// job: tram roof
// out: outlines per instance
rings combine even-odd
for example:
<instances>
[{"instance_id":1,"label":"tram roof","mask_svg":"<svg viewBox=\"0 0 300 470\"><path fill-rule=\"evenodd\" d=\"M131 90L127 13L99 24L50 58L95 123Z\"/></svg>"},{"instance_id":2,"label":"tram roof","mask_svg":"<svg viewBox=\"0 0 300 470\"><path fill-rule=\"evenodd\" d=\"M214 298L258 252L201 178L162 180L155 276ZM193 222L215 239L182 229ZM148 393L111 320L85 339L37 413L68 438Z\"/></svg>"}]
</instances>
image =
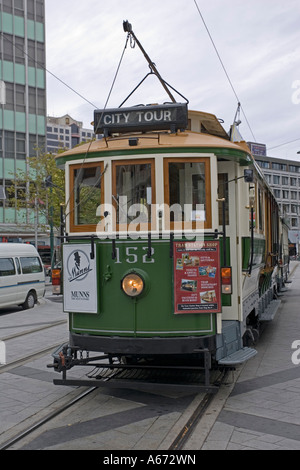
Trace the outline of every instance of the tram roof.
<instances>
[{"instance_id":1,"label":"tram roof","mask_svg":"<svg viewBox=\"0 0 300 470\"><path fill-rule=\"evenodd\" d=\"M178 149L178 151L199 151L200 148L203 152L215 153L221 157L237 160L242 164L248 164L253 161L250 151L245 142L237 143L209 134L190 131L185 131L174 134L163 132L125 134L107 138L80 145L57 155L56 159L59 166L64 164L69 161L84 158L86 159L100 157L99 153L103 155L112 156L123 151L130 155L146 153L152 149L159 153L164 153L171 149Z\"/></svg>"}]
</instances>

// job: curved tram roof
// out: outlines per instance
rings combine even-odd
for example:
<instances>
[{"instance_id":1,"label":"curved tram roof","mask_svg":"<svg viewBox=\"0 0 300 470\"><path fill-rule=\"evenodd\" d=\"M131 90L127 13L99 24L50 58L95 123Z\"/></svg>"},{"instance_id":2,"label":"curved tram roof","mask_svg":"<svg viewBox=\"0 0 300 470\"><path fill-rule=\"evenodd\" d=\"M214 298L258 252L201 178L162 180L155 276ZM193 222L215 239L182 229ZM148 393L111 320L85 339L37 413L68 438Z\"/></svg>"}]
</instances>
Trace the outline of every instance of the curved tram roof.
<instances>
[{"instance_id":1,"label":"curved tram roof","mask_svg":"<svg viewBox=\"0 0 300 470\"><path fill-rule=\"evenodd\" d=\"M246 143L245 142L235 143L230 141L227 134L217 118L213 115L208 113L193 111L189 111L189 117L191 124L192 130L188 130L174 134L166 132L132 133L118 134L99 140L83 144L59 154L56 156L57 165L62 166L69 161L94 158L101 156L110 156L127 153L131 155L144 153L148 153L152 148L154 152L165 153L172 151L177 152L187 151L188 152L199 151L211 153L215 153L220 157L237 161L242 165L248 165L255 162Z\"/></svg>"}]
</instances>

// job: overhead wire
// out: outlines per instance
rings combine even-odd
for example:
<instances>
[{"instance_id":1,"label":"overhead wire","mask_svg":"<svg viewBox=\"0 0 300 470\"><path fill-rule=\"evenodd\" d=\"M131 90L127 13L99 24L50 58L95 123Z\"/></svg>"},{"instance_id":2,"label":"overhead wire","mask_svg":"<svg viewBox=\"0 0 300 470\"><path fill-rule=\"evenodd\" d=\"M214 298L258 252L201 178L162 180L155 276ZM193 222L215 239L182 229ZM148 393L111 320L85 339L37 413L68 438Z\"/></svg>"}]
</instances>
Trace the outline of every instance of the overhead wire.
<instances>
[{"instance_id":1,"label":"overhead wire","mask_svg":"<svg viewBox=\"0 0 300 470\"><path fill-rule=\"evenodd\" d=\"M126 41L114 76L111 87L108 94L106 101L103 108L102 115L106 108L112 92L122 63L129 39L129 35L127 35ZM90 188L90 190L82 202L74 203L72 208L68 213L64 213L66 218L70 213L75 211L79 206L79 205L88 200L89 195L91 195L93 190L101 180L107 168L107 164L104 170L97 179L94 184ZM80 178L80 173L83 167L93 141L90 141L80 168L77 177L75 178L73 192L76 185L77 178ZM101 121L101 114L95 129L95 134L97 134L97 129L99 128ZM67 207L70 201L71 195L71 190L69 196L67 203L66 201L65 207Z\"/></svg>"},{"instance_id":2,"label":"overhead wire","mask_svg":"<svg viewBox=\"0 0 300 470\"><path fill-rule=\"evenodd\" d=\"M97 106L86 98L48 69L41 63L27 53L23 48L19 46L13 41L8 37L8 35L0 31L0 33L3 39L11 43L15 48L19 50L31 60L33 61L46 72L52 76L88 103L95 109ZM128 34L126 40L113 80L105 103L102 112L104 112L106 108L115 84L120 68L127 46L129 38ZM67 214L65 211L64 216L66 217L73 211L81 204L88 200L89 196L92 192L93 188L97 186L106 170L107 165L104 170L97 179L93 186L90 188L90 192L86 196L83 201L79 202L78 204L74 204L73 208ZM89 144L82 162L81 167L78 169L81 170L85 162L92 144L93 140L90 140ZM65 208L67 208L70 201L71 195L71 191L68 199L65 203ZM101 121L101 116L95 130L95 134L97 133L97 129ZM81 177L80 176L80 172L79 170L77 178ZM76 178L73 186L76 187Z\"/></svg>"},{"instance_id":3,"label":"overhead wire","mask_svg":"<svg viewBox=\"0 0 300 470\"><path fill-rule=\"evenodd\" d=\"M216 53L219 60L233 92L236 98L238 103L242 103L241 102L235 89L231 80L218 50L206 23L199 7L197 0L194 0L195 5L198 11L200 17L202 21L210 39ZM241 111L242 109L243 114L248 126L253 138L256 143L256 139L253 132L246 115L244 110L243 109L242 105L240 105Z\"/></svg>"},{"instance_id":4,"label":"overhead wire","mask_svg":"<svg viewBox=\"0 0 300 470\"><path fill-rule=\"evenodd\" d=\"M300 138L296 138L298 139L293 139L295 140L285 142L276 146L270 147L268 147L268 150L274 149L279 147L287 145L291 143L293 143L300 140Z\"/></svg>"},{"instance_id":5,"label":"overhead wire","mask_svg":"<svg viewBox=\"0 0 300 470\"><path fill-rule=\"evenodd\" d=\"M41 68L50 75L60 82L69 89L92 106L97 108L97 106L90 101L72 87L69 85L48 69L46 68L44 64L41 63L34 58L29 55L22 47L17 45L14 41L9 38L7 34L2 31L0 31L1 36L7 41L11 43L12 44L14 48L19 50L30 59L33 61Z\"/></svg>"}]
</instances>

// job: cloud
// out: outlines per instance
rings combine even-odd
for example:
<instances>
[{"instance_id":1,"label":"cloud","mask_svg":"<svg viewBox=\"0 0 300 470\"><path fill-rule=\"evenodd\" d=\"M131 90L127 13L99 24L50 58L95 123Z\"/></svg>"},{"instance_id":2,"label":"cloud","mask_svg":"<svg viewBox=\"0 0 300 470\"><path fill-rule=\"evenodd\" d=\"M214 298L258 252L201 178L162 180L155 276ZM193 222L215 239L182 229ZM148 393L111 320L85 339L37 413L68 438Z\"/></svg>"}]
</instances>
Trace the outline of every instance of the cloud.
<instances>
[{"instance_id":1,"label":"cloud","mask_svg":"<svg viewBox=\"0 0 300 470\"><path fill-rule=\"evenodd\" d=\"M300 104L292 103L292 83L300 79L300 35L299 28L300 16L298 0L266 0L213 0L209 3L196 0L205 21L205 26L193 0L111 0L107 2L96 0L81 1L77 0L46 1L47 67L84 97L100 108L104 106L110 91L127 37L123 30L122 21L128 19L136 35L165 80L188 99L190 108L210 112L224 119L226 131L230 128L237 106L237 97L241 102L251 128L243 117L241 128L246 140L253 140L252 130L257 141L270 145L299 138ZM139 48L128 43L123 59L109 102L110 107L118 106L149 71L149 67ZM93 115L93 107L48 74L48 113L58 115L69 113L89 128ZM158 82L150 76L126 104L131 104L167 101L167 96ZM288 158L295 158L297 143L278 149Z\"/></svg>"}]
</instances>

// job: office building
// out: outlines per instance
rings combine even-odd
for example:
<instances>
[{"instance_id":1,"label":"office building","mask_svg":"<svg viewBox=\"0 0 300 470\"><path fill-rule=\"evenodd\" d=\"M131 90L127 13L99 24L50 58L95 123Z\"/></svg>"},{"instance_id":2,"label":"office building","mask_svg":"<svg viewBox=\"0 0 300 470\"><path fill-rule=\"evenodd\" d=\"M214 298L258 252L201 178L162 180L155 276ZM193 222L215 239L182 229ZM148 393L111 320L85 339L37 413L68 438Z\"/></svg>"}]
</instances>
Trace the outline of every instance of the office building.
<instances>
[{"instance_id":1,"label":"office building","mask_svg":"<svg viewBox=\"0 0 300 470\"><path fill-rule=\"evenodd\" d=\"M70 149L79 144L80 143L88 141L94 138L94 133L92 129L87 129L83 128L83 123L75 120L68 114L61 117L47 117L47 152L50 153L56 154L60 148L63 149Z\"/></svg>"},{"instance_id":2,"label":"office building","mask_svg":"<svg viewBox=\"0 0 300 470\"><path fill-rule=\"evenodd\" d=\"M258 164L261 168L268 182L272 189L281 209L282 214L288 222L290 227L289 236L291 242L295 244L295 237L300 237L300 161L289 160L266 156L266 147L262 144L256 144L249 142L247 142Z\"/></svg>"},{"instance_id":3,"label":"office building","mask_svg":"<svg viewBox=\"0 0 300 470\"><path fill-rule=\"evenodd\" d=\"M35 216L34 209L21 209L17 211L15 203L8 196L8 190L12 180L23 172L27 172L26 161L26 156L35 156L37 147L45 151L46 139L46 92L45 59L45 15L44 0L0 0L0 148L0 184L6 193L0 190L0 222L1 236L20 237L34 231ZM7 200L2 200L5 194Z\"/></svg>"}]
</instances>

